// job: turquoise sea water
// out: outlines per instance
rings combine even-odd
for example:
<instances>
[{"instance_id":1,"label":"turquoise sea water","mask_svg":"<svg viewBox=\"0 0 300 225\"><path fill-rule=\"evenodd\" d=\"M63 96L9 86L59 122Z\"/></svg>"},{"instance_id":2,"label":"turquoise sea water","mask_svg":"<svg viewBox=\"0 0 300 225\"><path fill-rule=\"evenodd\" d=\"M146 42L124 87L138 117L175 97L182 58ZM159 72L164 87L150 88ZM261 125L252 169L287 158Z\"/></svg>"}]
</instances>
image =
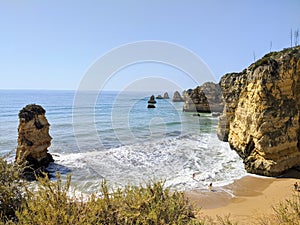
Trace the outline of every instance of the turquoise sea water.
<instances>
[{"instance_id":1,"label":"turquoise sea water","mask_svg":"<svg viewBox=\"0 0 300 225\"><path fill-rule=\"evenodd\" d=\"M209 183L213 182L215 186L221 186L241 177L246 174L241 160L234 151L230 150L228 143L220 142L216 136L216 130L218 119L206 113L197 118L190 113L182 112L183 103L174 103L170 100L162 99L157 99L156 109L147 109L147 102L152 93L125 92L106 92L94 93L88 92L79 94L74 91L9 90L0 90L0 151L2 155L10 151L14 153L17 143L18 111L28 104L35 103L43 106L46 111L46 117L51 125L50 134L53 139L49 152L54 155L55 162L49 168L54 174L57 170L64 174L72 173L73 184L81 191L88 193L99 189L99 182L105 178L111 185L120 186L128 184L139 184L152 179L166 179L166 185L179 190L205 189ZM80 104L73 100L75 96L82 98ZM89 101L92 96L97 96L96 101ZM191 179L194 172L196 174L195 179ZM15 158L12 154L11 159Z\"/></svg>"}]
</instances>

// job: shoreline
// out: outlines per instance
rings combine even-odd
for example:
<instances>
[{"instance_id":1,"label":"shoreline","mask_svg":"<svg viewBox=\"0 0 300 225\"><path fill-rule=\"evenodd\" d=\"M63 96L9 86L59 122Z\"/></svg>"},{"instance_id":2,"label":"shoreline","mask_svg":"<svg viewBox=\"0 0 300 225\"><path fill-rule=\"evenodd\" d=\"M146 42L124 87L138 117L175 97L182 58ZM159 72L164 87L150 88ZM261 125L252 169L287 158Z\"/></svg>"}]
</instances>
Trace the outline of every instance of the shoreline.
<instances>
[{"instance_id":1,"label":"shoreline","mask_svg":"<svg viewBox=\"0 0 300 225\"><path fill-rule=\"evenodd\" d=\"M300 181L300 172L296 171L292 171L280 178L273 178L254 175L249 174L242 178L234 181L232 184L214 188L210 191L201 192L196 190L188 192L186 194L191 203L197 208L201 209L198 217L203 217L208 216L215 220L219 216L223 217L230 215L230 220L239 224L252 224L257 223L259 218L263 216L272 216L274 212L273 207L286 199L290 199L296 193L294 190L293 184Z\"/></svg>"}]
</instances>

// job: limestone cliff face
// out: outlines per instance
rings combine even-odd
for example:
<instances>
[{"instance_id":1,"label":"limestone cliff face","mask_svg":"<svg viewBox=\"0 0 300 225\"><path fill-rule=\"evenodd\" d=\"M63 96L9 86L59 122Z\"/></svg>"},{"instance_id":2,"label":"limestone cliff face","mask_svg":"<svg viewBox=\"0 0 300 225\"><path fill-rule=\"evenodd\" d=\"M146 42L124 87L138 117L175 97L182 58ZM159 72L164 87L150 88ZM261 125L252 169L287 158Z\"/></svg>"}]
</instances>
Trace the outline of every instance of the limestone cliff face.
<instances>
[{"instance_id":1,"label":"limestone cliff face","mask_svg":"<svg viewBox=\"0 0 300 225\"><path fill-rule=\"evenodd\" d=\"M19 163L27 162L35 169L42 167L46 167L52 161L53 161L52 157L48 152L47 148L51 145L51 137L49 134L49 129L50 125L47 120L45 116L45 111L42 107L38 105L32 104L33 105L28 105L22 109L19 113L18 141L16 156L16 162Z\"/></svg>"},{"instance_id":2,"label":"limestone cliff face","mask_svg":"<svg viewBox=\"0 0 300 225\"><path fill-rule=\"evenodd\" d=\"M225 75L222 77L220 82L219 82L222 92L223 97L222 95L224 105L223 114L219 117L218 132L218 136L220 140L224 141L228 141L228 140L230 121L233 121L235 114L235 110L237 106L241 91L245 84L246 77L247 75L245 71L247 70L242 71L244 72L238 73L229 73Z\"/></svg>"},{"instance_id":3,"label":"limestone cliff face","mask_svg":"<svg viewBox=\"0 0 300 225\"><path fill-rule=\"evenodd\" d=\"M190 112L221 112L223 111L223 107L222 94L221 89L219 85L212 82L207 82L200 86L199 86L192 90L190 89L184 93L185 98L185 102L183 107L183 111Z\"/></svg>"},{"instance_id":4,"label":"limestone cliff face","mask_svg":"<svg viewBox=\"0 0 300 225\"><path fill-rule=\"evenodd\" d=\"M223 91L223 98L225 105L223 113L219 121L218 135L221 140L228 141L232 149L236 150L239 155L243 158L246 170L249 172L269 176L275 176L279 175L286 170L296 166L300 166L300 47L290 49L286 49L280 52L269 53L261 59L248 67L247 69L240 73L227 74L221 78L220 84Z\"/></svg>"}]
</instances>

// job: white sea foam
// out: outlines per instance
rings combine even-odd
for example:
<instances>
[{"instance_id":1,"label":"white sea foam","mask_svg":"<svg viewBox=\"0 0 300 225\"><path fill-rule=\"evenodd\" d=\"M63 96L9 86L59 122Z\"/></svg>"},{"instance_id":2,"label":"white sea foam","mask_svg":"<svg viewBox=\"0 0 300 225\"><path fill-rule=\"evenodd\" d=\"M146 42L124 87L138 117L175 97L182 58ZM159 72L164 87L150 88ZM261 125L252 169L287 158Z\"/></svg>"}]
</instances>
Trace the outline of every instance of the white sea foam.
<instances>
[{"instance_id":1,"label":"white sea foam","mask_svg":"<svg viewBox=\"0 0 300 225\"><path fill-rule=\"evenodd\" d=\"M166 180L166 186L179 190L185 190L202 189L206 188L209 183L213 182L215 187L231 183L234 179L238 179L246 174L241 160L234 151L230 150L228 144L220 142L212 135L207 134L197 138L191 134L184 137L167 138L148 143L138 143L100 151L95 151L82 153L60 154L54 157L56 163L70 169L73 175L73 180L79 189L89 192L94 192L99 186L100 181L105 179L113 185L119 186L123 186L129 183L135 185L140 184L152 179L161 179ZM195 172L195 179L191 176Z\"/></svg>"},{"instance_id":2,"label":"white sea foam","mask_svg":"<svg viewBox=\"0 0 300 225\"><path fill-rule=\"evenodd\" d=\"M228 144L218 141L215 132L218 120L209 114L203 114L199 117L195 117L190 113L182 113L182 103L174 102L170 100L157 101L157 108L151 111L147 107L148 95L120 94L113 92L103 92L95 105L87 105L78 109L78 123L74 123L73 112L73 104L74 92L66 91L2 91L0 105L0 155L4 154L16 147L18 118L18 111L31 101L42 105L47 111L46 115L51 127L50 133L53 138L49 152L54 155L55 163L49 168L53 174L57 170L63 174L72 173L72 184L85 193L89 193L99 190L99 183L105 178L111 185L123 186L129 183L134 184L144 183L150 179L166 179L166 185L179 190L207 190L207 186L211 181L215 187L219 187L241 177L246 174L241 160L234 151L230 150ZM195 179L191 178L195 172Z\"/></svg>"}]
</instances>

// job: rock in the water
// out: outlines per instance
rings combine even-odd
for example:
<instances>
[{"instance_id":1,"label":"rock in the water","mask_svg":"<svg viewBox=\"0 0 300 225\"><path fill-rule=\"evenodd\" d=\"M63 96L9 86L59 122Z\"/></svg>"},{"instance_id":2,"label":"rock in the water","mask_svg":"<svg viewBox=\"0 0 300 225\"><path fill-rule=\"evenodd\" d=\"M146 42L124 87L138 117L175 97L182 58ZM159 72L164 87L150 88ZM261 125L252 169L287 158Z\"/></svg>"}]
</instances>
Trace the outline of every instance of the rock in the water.
<instances>
[{"instance_id":1,"label":"rock in the water","mask_svg":"<svg viewBox=\"0 0 300 225\"><path fill-rule=\"evenodd\" d=\"M163 96L164 99L169 99L169 97L168 92L165 92Z\"/></svg>"},{"instance_id":2,"label":"rock in the water","mask_svg":"<svg viewBox=\"0 0 300 225\"><path fill-rule=\"evenodd\" d=\"M46 111L39 105L31 104L23 108L19 113L18 141L18 144L16 154L16 162L20 164L26 163L34 170L40 169L42 172L49 164L49 163L54 161L52 157L48 152L47 148L51 145L51 137L49 134L49 129L50 125L47 120L45 116Z\"/></svg>"},{"instance_id":3,"label":"rock in the water","mask_svg":"<svg viewBox=\"0 0 300 225\"><path fill-rule=\"evenodd\" d=\"M222 94L221 89L219 85L212 82L207 82L202 85L197 87L194 89L188 89L190 90L184 92L185 100L184 106L183 107L183 111L188 112L208 112L206 113L215 112L222 112L223 110L224 105L222 99Z\"/></svg>"},{"instance_id":4,"label":"rock in the water","mask_svg":"<svg viewBox=\"0 0 300 225\"><path fill-rule=\"evenodd\" d=\"M173 97L172 101L175 102L183 102L184 100L181 96L179 92L177 91L175 91Z\"/></svg>"},{"instance_id":5,"label":"rock in the water","mask_svg":"<svg viewBox=\"0 0 300 225\"><path fill-rule=\"evenodd\" d=\"M156 103L154 95L153 94L150 98L149 102L148 100L148 104L147 108L155 108L155 105Z\"/></svg>"},{"instance_id":6,"label":"rock in the water","mask_svg":"<svg viewBox=\"0 0 300 225\"><path fill-rule=\"evenodd\" d=\"M224 112L219 121L218 135L221 140L228 141L230 145L243 159L247 172L270 176L276 176L293 167L300 166L300 46L294 48L286 49L280 52L273 52L266 55L261 59L251 65L241 73L234 73L223 76L220 82L221 87L223 91L223 96L225 104Z\"/></svg>"},{"instance_id":7,"label":"rock in the water","mask_svg":"<svg viewBox=\"0 0 300 225\"><path fill-rule=\"evenodd\" d=\"M160 95L159 95L155 98L158 99L162 99L164 98Z\"/></svg>"},{"instance_id":8,"label":"rock in the water","mask_svg":"<svg viewBox=\"0 0 300 225\"><path fill-rule=\"evenodd\" d=\"M148 103L155 104L156 104L155 98L153 94L150 98L150 101L149 99Z\"/></svg>"},{"instance_id":9,"label":"rock in the water","mask_svg":"<svg viewBox=\"0 0 300 225\"><path fill-rule=\"evenodd\" d=\"M184 90L183 92L183 96L182 97L185 102L187 100L191 97L188 97L192 94L193 90L194 89L187 89L189 90Z\"/></svg>"}]
</instances>

